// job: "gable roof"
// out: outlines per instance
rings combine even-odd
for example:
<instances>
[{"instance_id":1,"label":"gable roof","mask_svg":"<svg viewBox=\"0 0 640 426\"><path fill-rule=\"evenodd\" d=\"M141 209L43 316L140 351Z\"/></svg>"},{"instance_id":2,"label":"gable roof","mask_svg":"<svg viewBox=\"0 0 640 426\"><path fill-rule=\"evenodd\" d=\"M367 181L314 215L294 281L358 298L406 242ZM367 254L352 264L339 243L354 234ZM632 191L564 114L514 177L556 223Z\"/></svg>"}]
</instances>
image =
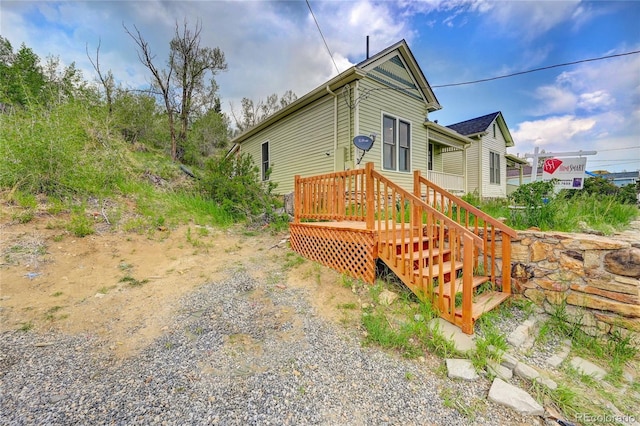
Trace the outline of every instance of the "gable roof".
<instances>
[{"instance_id":1,"label":"gable roof","mask_svg":"<svg viewBox=\"0 0 640 426\"><path fill-rule=\"evenodd\" d=\"M283 118L297 111L349 83L367 77L367 73L373 70L380 64L397 56L409 72L416 88L419 92L429 111L437 110L442 108L415 59L404 39L339 74L273 114L254 126L245 131L231 140L232 143L238 144Z\"/></svg>"},{"instance_id":2,"label":"gable roof","mask_svg":"<svg viewBox=\"0 0 640 426\"><path fill-rule=\"evenodd\" d=\"M471 119L450 125L446 126L449 128L461 134L469 137L482 136L487 133L490 125L495 121L496 121L506 141L506 146L514 146L514 143L503 116L501 112L497 111L483 116Z\"/></svg>"},{"instance_id":3,"label":"gable roof","mask_svg":"<svg viewBox=\"0 0 640 426\"><path fill-rule=\"evenodd\" d=\"M405 40L403 39L389 47L357 64L355 67L366 72L379 69L378 66L387 61L396 59L401 61L403 68L406 68L409 73L410 77L413 81L408 83L413 85L427 105L427 107L430 112L438 110L442 108L418 63Z\"/></svg>"}]
</instances>

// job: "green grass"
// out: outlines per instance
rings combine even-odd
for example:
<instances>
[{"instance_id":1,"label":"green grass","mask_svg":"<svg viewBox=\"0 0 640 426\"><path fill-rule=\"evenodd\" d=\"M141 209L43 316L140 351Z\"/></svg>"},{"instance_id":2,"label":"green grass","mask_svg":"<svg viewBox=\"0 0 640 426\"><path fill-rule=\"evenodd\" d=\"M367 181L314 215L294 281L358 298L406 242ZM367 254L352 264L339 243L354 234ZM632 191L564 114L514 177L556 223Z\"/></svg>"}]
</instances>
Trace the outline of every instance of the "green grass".
<instances>
[{"instance_id":1,"label":"green grass","mask_svg":"<svg viewBox=\"0 0 640 426\"><path fill-rule=\"evenodd\" d=\"M132 287L139 287L149 282L149 279L139 280L129 275L127 275L125 276L118 281L121 283L127 283Z\"/></svg>"}]
</instances>

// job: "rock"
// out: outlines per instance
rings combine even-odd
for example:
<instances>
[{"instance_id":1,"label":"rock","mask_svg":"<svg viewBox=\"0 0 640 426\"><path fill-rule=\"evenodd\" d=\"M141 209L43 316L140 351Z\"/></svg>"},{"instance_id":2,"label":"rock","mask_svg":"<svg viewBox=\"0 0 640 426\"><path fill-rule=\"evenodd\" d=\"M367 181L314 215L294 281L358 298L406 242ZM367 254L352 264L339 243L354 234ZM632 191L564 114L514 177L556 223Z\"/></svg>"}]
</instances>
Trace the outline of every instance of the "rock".
<instances>
[{"instance_id":1,"label":"rock","mask_svg":"<svg viewBox=\"0 0 640 426\"><path fill-rule=\"evenodd\" d=\"M536 380L540 377L540 373L535 369L526 364L519 362L514 369L514 373L518 376L527 380L532 381Z\"/></svg>"},{"instance_id":2,"label":"rock","mask_svg":"<svg viewBox=\"0 0 640 426\"><path fill-rule=\"evenodd\" d=\"M495 378L490 389L488 399L493 402L509 407L521 415L527 415L540 416L544 415L544 409L533 397L523 390L504 381L499 378Z\"/></svg>"},{"instance_id":3,"label":"rock","mask_svg":"<svg viewBox=\"0 0 640 426\"><path fill-rule=\"evenodd\" d=\"M475 349L475 342L472 336L463 333L461 329L458 327L441 318L436 318L429 322L428 328L433 331L437 329L445 338L452 342L456 351L464 353Z\"/></svg>"},{"instance_id":4,"label":"rock","mask_svg":"<svg viewBox=\"0 0 640 426\"><path fill-rule=\"evenodd\" d=\"M471 361L466 359L445 359L449 378L468 380L470 381L475 380L479 378Z\"/></svg>"},{"instance_id":5,"label":"rock","mask_svg":"<svg viewBox=\"0 0 640 426\"><path fill-rule=\"evenodd\" d=\"M487 363L487 371L497 377L504 380L509 380L513 377L513 373L511 369L495 362L496 361L489 360Z\"/></svg>"},{"instance_id":6,"label":"rock","mask_svg":"<svg viewBox=\"0 0 640 426\"><path fill-rule=\"evenodd\" d=\"M510 334L507 338L507 342L516 348L518 348L525 342L529 335L529 328L523 325L520 325L512 332Z\"/></svg>"},{"instance_id":7,"label":"rock","mask_svg":"<svg viewBox=\"0 0 640 426\"><path fill-rule=\"evenodd\" d=\"M511 354L507 353L502 356L501 365L512 370L514 369L518 362L518 359L514 356Z\"/></svg>"},{"instance_id":8,"label":"rock","mask_svg":"<svg viewBox=\"0 0 640 426\"><path fill-rule=\"evenodd\" d=\"M620 249L604 255L604 267L607 271L617 275L640 278L640 249L635 247L628 247L630 248Z\"/></svg>"},{"instance_id":9,"label":"rock","mask_svg":"<svg viewBox=\"0 0 640 426\"><path fill-rule=\"evenodd\" d=\"M600 380L604 379L607 373L604 369L586 360L579 357L575 357L570 360L570 364L572 368L585 375L588 375Z\"/></svg>"},{"instance_id":10,"label":"rock","mask_svg":"<svg viewBox=\"0 0 640 426\"><path fill-rule=\"evenodd\" d=\"M637 295L633 295L622 293L609 291L598 288L593 286L587 285L571 284L570 287L572 290L590 294L598 295L606 298L629 304L640 304L640 300Z\"/></svg>"},{"instance_id":11,"label":"rock","mask_svg":"<svg viewBox=\"0 0 640 426\"><path fill-rule=\"evenodd\" d=\"M558 386L556 382L553 380L549 378L544 376L541 376L537 379L536 380L537 382L542 384L551 390L556 390Z\"/></svg>"},{"instance_id":12,"label":"rock","mask_svg":"<svg viewBox=\"0 0 640 426\"><path fill-rule=\"evenodd\" d=\"M573 292L567 295L566 302L571 305L586 307L592 309L615 312L628 317L640 317L640 305L630 305L625 303L619 302L602 297L583 293Z\"/></svg>"},{"instance_id":13,"label":"rock","mask_svg":"<svg viewBox=\"0 0 640 426\"><path fill-rule=\"evenodd\" d=\"M379 298L379 304L389 306L398 299L399 295L395 293L386 289L385 289L380 293Z\"/></svg>"}]
</instances>

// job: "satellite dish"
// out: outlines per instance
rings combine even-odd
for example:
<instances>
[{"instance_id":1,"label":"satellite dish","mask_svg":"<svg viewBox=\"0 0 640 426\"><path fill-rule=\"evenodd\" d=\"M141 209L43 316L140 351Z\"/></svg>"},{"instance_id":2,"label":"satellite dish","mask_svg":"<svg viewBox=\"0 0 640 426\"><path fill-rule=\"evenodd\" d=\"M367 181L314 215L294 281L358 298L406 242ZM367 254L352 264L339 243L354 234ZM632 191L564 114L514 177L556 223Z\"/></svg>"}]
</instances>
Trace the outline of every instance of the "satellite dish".
<instances>
[{"instance_id":1,"label":"satellite dish","mask_svg":"<svg viewBox=\"0 0 640 426\"><path fill-rule=\"evenodd\" d=\"M366 152L366 151L370 150L373 145L374 141L374 139L368 136L362 135L354 136L353 143L357 148Z\"/></svg>"},{"instance_id":2,"label":"satellite dish","mask_svg":"<svg viewBox=\"0 0 640 426\"><path fill-rule=\"evenodd\" d=\"M353 142L356 148L361 149L362 153L358 159L356 164L360 164L360 163L366 152L372 148L376 137L375 133L369 136L363 135L359 135L354 137Z\"/></svg>"}]
</instances>

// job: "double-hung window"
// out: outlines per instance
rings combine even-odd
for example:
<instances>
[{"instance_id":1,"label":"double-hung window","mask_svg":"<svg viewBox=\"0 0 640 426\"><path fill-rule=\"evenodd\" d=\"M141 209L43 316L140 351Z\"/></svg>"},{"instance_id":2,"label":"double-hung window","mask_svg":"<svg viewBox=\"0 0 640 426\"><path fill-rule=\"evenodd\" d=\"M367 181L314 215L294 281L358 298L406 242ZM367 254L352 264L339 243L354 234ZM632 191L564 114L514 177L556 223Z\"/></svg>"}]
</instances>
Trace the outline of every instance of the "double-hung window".
<instances>
[{"instance_id":1,"label":"double-hung window","mask_svg":"<svg viewBox=\"0 0 640 426\"><path fill-rule=\"evenodd\" d=\"M490 183L493 184L500 184L500 177L501 173L500 166L500 155L495 152L490 152L489 154L490 156L489 161Z\"/></svg>"},{"instance_id":2,"label":"double-hung window","mask_svg":"<svg viewBox=\"0 0 640 426\"><path fill-rule=\"evenodd\" d=\"M388 170L403 171L407 172L411 170L411 134L410 123L388 115L383 115L383 169Z\"/></svg>"},{"instance_id":3,"label":"double-hung window","mask_svg":"<svg viewBox=\"0 0 640 426\"><path fill-rule=\"evenodd\" d=\"M261 149L261 172L262 180L265 181L269 179L269 169L270 165L269 154L269 142L263 142Z\"/></svg>"}]
</instances>

